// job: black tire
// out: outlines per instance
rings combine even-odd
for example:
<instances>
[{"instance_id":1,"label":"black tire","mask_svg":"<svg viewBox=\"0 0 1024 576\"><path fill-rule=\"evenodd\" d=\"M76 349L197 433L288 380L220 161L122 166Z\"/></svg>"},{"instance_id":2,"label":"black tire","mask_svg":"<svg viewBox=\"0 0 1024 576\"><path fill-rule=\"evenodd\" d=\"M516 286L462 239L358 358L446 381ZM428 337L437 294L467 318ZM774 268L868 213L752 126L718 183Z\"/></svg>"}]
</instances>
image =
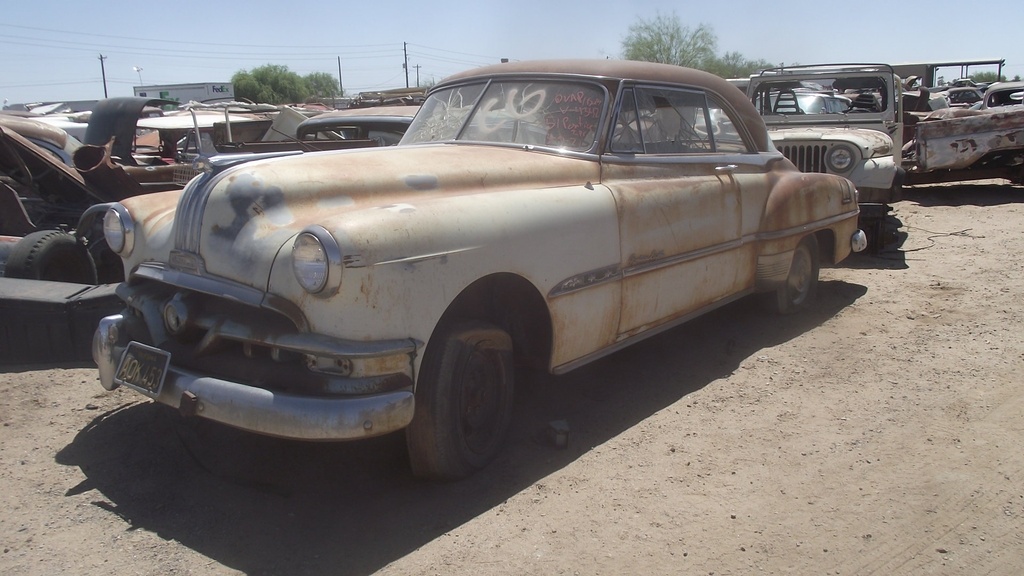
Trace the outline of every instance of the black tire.
<instances>
[{"instance_id":1,"label":"black tire","mask_svg":"<svg viewBox=\"0 0 1024 576\"><path fill-rule=\"evenodd\" d=\"M465 322L453 326L441 334L426 352L416 390L416 405L414 417L406 432L408 450L413 473L419 477L438 480L452 480L466 477L487 465L499 452L507 435L512 416L514 384L512 341L506 332L492 325L480 322Z\"/></svg>"},{"instance_id":2,"label":"black tire","mask_svg":"<svg viewBox=\"0 0 1024 576\"><path fill-rule=\"evenodd\" d=\"M786 279L776 290L776 301L777 311L782 314L791 314L799 311L806 307L815 297L820 267L819 258L819 248L815 236L809 235L801 240L794 252L790 268Z\"/></svg>"},{"instance_id":3,"label":"black tire","mask_svg":"<svg viewBox=\"0 0 1024 576\"><path fill-rule=\"evenodd\" d=\"M10 252L4 272L5 277L66 282L86 284L97 284L97 274L95 264L86 247L78 242L72 234L58 230L43 230L30 233L17 242Z\"/></svg>"}]
</instances>

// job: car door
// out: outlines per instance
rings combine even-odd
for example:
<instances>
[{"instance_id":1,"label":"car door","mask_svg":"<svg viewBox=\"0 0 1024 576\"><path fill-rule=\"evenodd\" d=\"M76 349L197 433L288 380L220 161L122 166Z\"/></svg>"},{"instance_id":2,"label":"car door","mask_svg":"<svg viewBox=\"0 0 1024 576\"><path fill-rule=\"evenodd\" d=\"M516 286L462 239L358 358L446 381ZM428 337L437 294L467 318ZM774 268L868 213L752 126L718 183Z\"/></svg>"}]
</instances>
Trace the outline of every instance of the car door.
<instances>
[{"instance_id":1,"label":"car door","mask_svg":"<svg viewBox=\"0 0 1024 576\"><path fill-rule=\"evenodd\" d=\"M618 208L621 247L622 295L619 335L620 340L666 322L678 319L752 288L756 255L749 240L756 231L763 210L765 183L764 167L757 159L749 166L743 160L749 150L720 106L711 105L703 91L651 86L637 86L624 91L609 145L610 154L604 156L602 179L612 193ZM723 127L735 136L732 142L722 136ZM751 210L744 211L744 196L750 197Z\"/></svg>"}]
</instances>

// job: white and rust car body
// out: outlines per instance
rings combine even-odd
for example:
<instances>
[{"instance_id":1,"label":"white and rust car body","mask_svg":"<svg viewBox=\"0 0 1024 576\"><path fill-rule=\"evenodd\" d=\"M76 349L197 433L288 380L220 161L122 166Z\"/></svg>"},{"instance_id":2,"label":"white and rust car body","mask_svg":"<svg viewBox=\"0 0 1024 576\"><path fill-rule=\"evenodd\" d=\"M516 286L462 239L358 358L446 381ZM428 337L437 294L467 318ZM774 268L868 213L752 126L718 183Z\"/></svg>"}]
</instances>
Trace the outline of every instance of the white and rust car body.
<instances>
[{"instance_id":1,"label":"white and rust car body","mask_svg":"<svg viewBox=\"0 0 1024 576\"><path fill-rule=\"evenodd\" d=\"M854 186L841 176L801 173L771 145L762 120L743 93L713 75L667 65L603 60L506 63L459 74L434 87L400 145L257 160L212 170L192 181L184 191L129 199L113 207L105 220L109 241L123 256L127 281L118 288L126 310L102 321L94 338L94 354L105 389L124 384L181 411L261 434L312 440L356 439L406 429L414 472L427 477L459 478L484 465L496 452L510 420L513 361L562 373L755 291L772 291L784 312L801 307L813 294L819 263L835 263L864 246Z\"/></svg>"}]
</instances>

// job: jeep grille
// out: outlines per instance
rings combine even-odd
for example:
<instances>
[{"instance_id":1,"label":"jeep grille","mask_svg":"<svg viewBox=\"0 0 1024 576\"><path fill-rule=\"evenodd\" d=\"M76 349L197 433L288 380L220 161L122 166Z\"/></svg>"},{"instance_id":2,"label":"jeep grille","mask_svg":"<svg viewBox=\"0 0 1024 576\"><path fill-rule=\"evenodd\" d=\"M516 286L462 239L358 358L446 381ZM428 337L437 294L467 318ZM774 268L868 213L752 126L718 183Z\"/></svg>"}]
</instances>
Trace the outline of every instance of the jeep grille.
<instances>
[{"instance_id":1,"label":"jeep grille","mask_svg":"<svg viewBox=\"0 0 1024 576\"><path fill-rule=\"evenodd\" d=\"M828 173L825 158L828 147L824 145L785 145L780 147L780 150L784 156L796 165L800 171L810 173Z\"/></svg>"}]
</instances>

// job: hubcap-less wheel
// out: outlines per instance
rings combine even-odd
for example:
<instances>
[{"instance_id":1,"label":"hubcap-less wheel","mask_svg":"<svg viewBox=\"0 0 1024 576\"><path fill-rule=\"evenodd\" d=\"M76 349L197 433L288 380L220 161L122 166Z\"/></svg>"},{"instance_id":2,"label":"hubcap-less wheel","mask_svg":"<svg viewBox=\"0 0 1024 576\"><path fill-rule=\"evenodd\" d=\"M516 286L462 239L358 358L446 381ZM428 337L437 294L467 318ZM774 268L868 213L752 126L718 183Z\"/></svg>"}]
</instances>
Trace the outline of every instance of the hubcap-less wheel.
<instances>
[{"instance_id":1,"label":"hubcap-less wheel","mask_svg":"<svg viewBox=\"0 0 1024 576\"><path fill-rule=\"evenodd\" d=\"M792 298L793 305L798 306L804 302L807 298L811 281L812 265L810 255L806 250L797 250L794 256L790 273L787 279L788 288L787 289L789 294Z\"/></svg>"},{"instance_id":2,"label":"hubcap-less wheel","mask_svg":"<svg viewBox=\"0 0 1024 576\"><path fill-rule=\"evenodd\" d=\"M461 427L463 439L468 449L477 454L486 454L493 443L499 430L495 429L502 406L501 388L503 378L500 359L494 357L493 351L474 349L467 361L462 379L462 392L459 413L461 417Z\"/></svg>"},{"instance_id":3,"label":"hubcap-less wheel","mask_svg":"<svg viewBox=\"0 0 1024 576\"><path fill-rule=\"evenodd\" d=\"M498 454L511 422L514 378L511 339L506 332L492 325L481 322L464 322L442 330L433 337L423 360L421 372L416 384L414 417L406 431L410 462L416 476L434 479L456 479L465 477L488 464Z\"/></svg>"},{"instance_id":4,"label":"hubcap-less wheel","mask_svg":"<svg viewBox=\"0 0 1024 576\"><path fill-rule=\"evenodd\" d=\"M807 236L799 243L794 252L789 272L784 282L776 291L777 310L781 313L786 314L795 312L803 308L813 299L816 289L819 274L818 245L815 236Z\"/></svg>"}]
</instances>

